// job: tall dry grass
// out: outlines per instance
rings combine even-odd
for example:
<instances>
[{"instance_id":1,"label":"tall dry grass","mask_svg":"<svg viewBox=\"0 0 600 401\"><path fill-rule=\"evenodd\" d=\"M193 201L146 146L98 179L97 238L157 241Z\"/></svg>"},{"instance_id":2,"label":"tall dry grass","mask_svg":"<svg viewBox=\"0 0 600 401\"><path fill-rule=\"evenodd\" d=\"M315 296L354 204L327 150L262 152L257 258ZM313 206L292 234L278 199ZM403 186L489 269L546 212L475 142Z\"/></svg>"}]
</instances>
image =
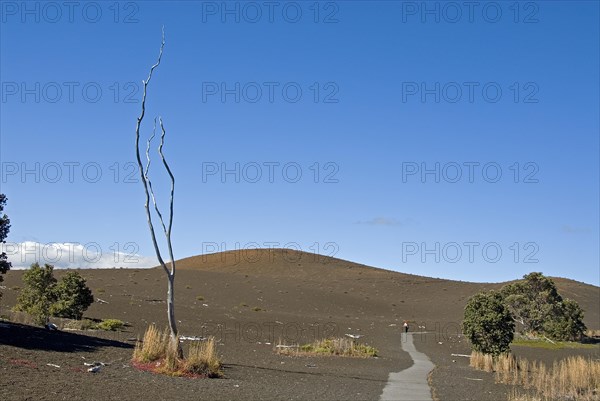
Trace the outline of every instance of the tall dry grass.
<instances>
[{"instance_id":1,"label":"tall dry grass","mask_svg":"<svg viewBox=\"0 0 600 401\"><path fill-rule=\"evenodd\" d=\"M547 401L540 397L539 396L530 394L516 389L514 389L509 393L508 400L509 401Z\"/></svg>"},{"instance_id":2,"label":"tall dry grass","mask_svg":"<svg viewBox=\"0 0 600 401\"><path fill-rule=\"evenodd\" d=\"M209 377L222 377L221 363L217 355L216 348L216 344L213 337L208 338L205 342L194 342L189 347L187 357L180 359L178 345L179 339L175 344L171 339L168 328L161 332L154 326L149 326L144 335L143 341L138 341L134 350L133 357L133 361L138 364L146 364L155 363L150 370L174 376L201 375Z\"/></svg>"},{"instance_id":3,"label":"tall dry grass","mask_svg":"<svg viewBox=\"0 0 600 401\"><path fill-rule=\"evenodd\" d=\"M488 372L492 372L494 369L494 363L493 356L489 354L485 354L477 351L472 351L470 359L470 366L476 369L481 370Z\"/></svg>"},{"instance_id":4,"label":"tall dry grass","mask_svg":"<svg viewBox=\"0 0 600 401\"><path fill-rule=\"evenodd\" d=\"M585 334L586 336L594 338L595 337L600 337L600 330L594 330L588 329Z\"/></svg>"},{"instance_id":5,"label":"tall dry grass","mask_svg":"<svg viewBox=\"0 0 600 401\"><path fill-rule=\"evenodd\" d=\"M153 325L148 327L145 333L142 341L138 341L136 344L133 355L133 360L142 363L147 363L157 361L166 357L170 337L169 332L167 329L161 332Z\"/></svg>"},{"instance_id":6,"label":"tall dry grass","mask_svg":"<svg viewBox=\"0 0 600 401\"><path fill-rule=\"evenodd\" d=\"M275 351L280 354L291 355L321 355L355 357L367 358L377 356L378 350L368 345L356 342L352 339L343 337L331 338L314 341L313 343L307 344L300 346L288 346L280 339Z\"/></svg>"},{"instance_id":7,"label":"tall dry grass","mask_svg":"<svg viewBox=\"0 0 600 401\"><path fill-rule=\"evenodd\" d=\"M471 358L471 366L477 369L487 371L494 371L497 383L521 386L530 391L523 393L515 390L508 399L512 401L549 400L564 399L582 401L600 401L600 361L580 356L574 356L555 362L550 368L543 363L522 358L516 358L511 354L504 354L494 358L488 355L473 352Z\"/></svg>"},{"instance_id":8,"label":"tall dry grass","mask_svg":"<svg viewBox=\"0 0 600 401\"><path fill-rule=\"evenodd\" d=\"M212 336L204 342L196 342L191 344L186 358L183 362L183 370L195 374L205 374L211 377L217 377L221 376L221 363L216 353L216 346L214 338Z\"/></svg>"}]
</instances>

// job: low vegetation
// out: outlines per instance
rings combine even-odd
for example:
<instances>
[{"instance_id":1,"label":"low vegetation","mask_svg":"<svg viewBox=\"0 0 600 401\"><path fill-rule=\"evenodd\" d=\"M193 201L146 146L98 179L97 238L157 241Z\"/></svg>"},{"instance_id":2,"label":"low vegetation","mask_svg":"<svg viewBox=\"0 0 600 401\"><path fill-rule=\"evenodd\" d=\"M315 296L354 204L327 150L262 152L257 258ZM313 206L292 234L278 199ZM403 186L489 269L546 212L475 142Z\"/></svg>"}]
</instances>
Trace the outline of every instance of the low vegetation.
<instances>
[{"instance_id":1,"label":"low vegetation","mask_svg":"<svg viewBox=\"0 0 600 401\"><path fill-rule=\"evenodd\" d=\"M548 349L554 350L561 349L596 349L598 346L592 343L586 343L566 341L550 341L543 339L536 339L518 338L513 341L513 345L530 347Z\"/></svg>"},{"instance_id":2,"label":"low vegetation","mask_svg":"<svg viewBox=\"0 0 600 401\"><path fill-rule=\"evenodd\" d=\"M70 271L58 283L53 274L54 266L47 264L41 267L38 263L34 263L23 275L24 288L20 290L14 311L22 311L31 315L35 323L42 325L46 324L50 316L74 319L81 319L84 312L94 301L91 291L87 286L85 280L78 272Z\"/></svg>"},{"instance_id":3,"label":"low vegetation","mask_svg":"<svg viewBox=\"0 0 600 401\"><path fill-rule=\"evenodd\" d=\"M116 331L121 329L125 327L125 323L123 321L116 319L104 319L99 323L95 325L95 328L102 330L111 331Z\"/></svg>"},{"instance_id":4,"label":"low vegetation","mask_svg":"<svg viewBox=\"0 0 600 401\"><path fill-rule=\"evenodd\" d=\"M138 369L175 376L200 377L222 377L221 364L216 352L216 345L213 337L208 338L205 342L194 342L189 346L187 357L183 358L179 358L177 347L172 346L169 328L161 332L154 326L150 326L147 330L142 341L138 341L134 350L132 361Z\"/></svg>"},{"instance_id":5,"label":"low vegetation","mask_svg":"<svg viewBox=\"0 0 600 401\"><path fill-rule=\"evenodd\" d=\"M360 357L365 358L378 356L378 350L365 344L358 343L352 339L343 337L331 338L316 341L312 343L299 346L289 346L285 344L280 340L276 349L277 353L285 355L320 355L333 356Z\"/></svg>"},{"instance_id":6,"label":"low vegetation","mask_svg":"<svg viewBox=\"0 0 600 401\"><path fill-rule=\"evenodd\" d=\"M573 356L556 362L551 366L546 366L543 362L529 361L524 358L517 358L509 353L494 356L473 351L470 364L474 368L490 372L495 372L496 382L511 385L520 386L520 389L515 389L509 398L510 401L541 401L563 399L568 400L587 401L598 400L600 393L600 361L580 356Z\"/></svg>"},{"instance_id":7,"label":"low vegetation","mask_svg":"<svg viewBox=\"0 0 600 401\"><path fill-rule=\"evenodd\" d=\"M126 322L116 319L104 319L98 322L96 322L90 319L74 320L69 319L63 324L63 328L69 330L79 330L83 331L88 330L97 330L116 331L121 330L127 326Z\"/></svg>"}]
</instances>

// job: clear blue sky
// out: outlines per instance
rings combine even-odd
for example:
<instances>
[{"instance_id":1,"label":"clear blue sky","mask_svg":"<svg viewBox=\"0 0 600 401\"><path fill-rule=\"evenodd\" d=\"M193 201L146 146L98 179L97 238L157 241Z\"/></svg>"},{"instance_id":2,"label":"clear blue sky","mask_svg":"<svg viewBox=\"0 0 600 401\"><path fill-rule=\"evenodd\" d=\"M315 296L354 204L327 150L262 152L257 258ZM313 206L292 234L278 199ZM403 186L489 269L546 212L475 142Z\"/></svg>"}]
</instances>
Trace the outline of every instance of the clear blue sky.
<instances>
[{"instance_id":1,"label":"clear blue sky","mask_svg":"<svg viewBox=\"0 0 600 401\"><path fill-rule=\"evenodd\" d=\"M153 116L162 115L167 131L165 152L177 179L173 240L177 259L215 250L213 242L228 248L296 244L305 250L408 273L472 281L508 281L533 270L599 285L599 6L597 1L481 2L472 10L460 2L417 2L381 1L295 2L202 2L192 1L82 2L69 7L60 2L1 2L0 190L10 198L6 210L13 223L8 242L22 242L98 244L104 257L117 250L154 258L143 209L144 192L133 169L135 121L140 111L140 84L157 58L162 24L166 32L165 56L150 85L143 135L151 133ZM166 206L168 182L155 156L151 172L162 207ZM239 173L221 174L223 168L235 171L239 162Z\"/></svg>"}]
</instances>

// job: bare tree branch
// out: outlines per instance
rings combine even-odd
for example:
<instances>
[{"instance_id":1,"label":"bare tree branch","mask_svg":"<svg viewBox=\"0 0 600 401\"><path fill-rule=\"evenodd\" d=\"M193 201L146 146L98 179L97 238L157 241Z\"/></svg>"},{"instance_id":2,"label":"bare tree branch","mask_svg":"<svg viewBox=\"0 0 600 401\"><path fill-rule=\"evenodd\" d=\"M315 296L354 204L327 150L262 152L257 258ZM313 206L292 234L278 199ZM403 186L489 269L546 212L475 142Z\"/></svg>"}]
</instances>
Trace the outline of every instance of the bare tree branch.
<instances>
[{"instance_id":1,"label":"bare tree branch","mask_svg":"<svg viewBox=\"0 0 600 401\"><path fill-rule=\"evenodd\" d=\"M157 117L154 120L153 132L147 142L146 153L146 157L147 161L145 173L144 173L146 181L147 181L151 198L156 212L158 216L164 232L166 237L168 235L162 215L158 207L157 203L153 189L152 183L150 179L148 174L151 161L149 151L150 153L150 148L151 142L155 136L156 128L156 123ZM171 205L173 202L173 197L172 199L173 194L171 194Z\"/></svg>"},{"instance_id":2,"label":"bare tree branch","mask_svg":"<svg viewBox=\"0 0 600 401\"><path fill-rule=\"evenodd\" d=\"M149 175L149 171L151 163L150 154L151 143L156 134L156 117L154 120L153 132L147 141L146 148L146 164L144 168L140 153L140 129L145 113L147 90L148 85L152 77L153 72L160 64L165 43L164 26L162 32L162 40L159 55L156 63L151 67L148 77L143 83L143 92L141 108L141 113L137 120L136 131L136 157L141 178L145 192L145 210L153 244L158 260L167 275L168 280L167 303L167 309L168 319L173 345L177 348L179 356L183 357L182 351L177 336L177 327L174 312L174 288L175 266L172 247L171 234L173 219L174 186L175 180L171 170L165 158L162 150L166 133L161 117L159 117L160 125L162 131L160 144L158 150L164 166L168 173L171 179L170 208L168 230L165 224L163 217L157 204L157 202ZM163 229L166 239L169 254L171 269L168 268L163 258L158 244L154 227L152 220L152 214L150 208L150 198Z\"/></svg>"},{"instance_id":3,"label":"bare tree branch","mask_svg":"<svg viewBox=\"0 0 600 401\"><path fill-rule=\"evenodd\" d=\"M163 221L163 229L165 229L165 235L167 239L167 243L171 265L171 274L174 275L175 271L175 260L173 254L171 239L171 235L173 220L173 213L174 209L173 205L174 199L175 179L163 153L163 148L166 131L164 127L163 122L161 117L159 117L159 121L162 133L161 136L161 142L158 149L160 155L164 166L168 173L171 179L170 207L168 230L164 228L165 226ZM161 223L162 221L162 215L161 217Z\"/></svg>"},{"instance_id":4,"label":"bare tree branch","mask_svg":"<svg viewBox=\"0 0 600 401\"><path fill-rule=\"evenodd\" d=\"M152 218L149 207L150 197L149 190L144 168L142 164L139 147L140 137L140 127L145 115L145 107L147 92L147 87L152 77L154 69L160 65L161 60L165 43L164 26L162 32L162 40L158 58L156 63L151 68L147 79L143 83L143 93L141 107L142 108L141 113L137 120L136 129L136 156L140 172L141 178L145 191L146 198L145 203L145 207L152 240L156 255L159 262L167 274L171 274L170 273L162 257L157 241L152 220Z\"/></svg>"}]
</instances>

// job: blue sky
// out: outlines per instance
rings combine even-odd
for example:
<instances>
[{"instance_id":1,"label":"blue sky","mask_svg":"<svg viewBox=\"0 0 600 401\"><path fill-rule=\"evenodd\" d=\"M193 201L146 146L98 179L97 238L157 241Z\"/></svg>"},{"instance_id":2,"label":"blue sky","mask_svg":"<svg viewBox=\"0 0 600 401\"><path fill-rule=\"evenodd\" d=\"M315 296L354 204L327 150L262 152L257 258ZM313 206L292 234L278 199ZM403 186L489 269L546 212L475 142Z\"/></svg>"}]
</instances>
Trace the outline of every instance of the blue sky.
<instances>
[{"instance_id":1,"label":"blue sky","mask_svg":"<svg viewBox=\"0 0 600 401\"><path fill-rule=\"evenodd\" d=\"M533 270L599 285L599 7L597 1L483 2L471 10L459 2L342 1L334 2L207 2L193 1L81 2L71 8L60 2L2 2L0 13L0 109L0 190L8 196L13 263L18 265L55 258L57 266L142 266L154 257L143 209L144 194L134 167L134 125L140 111L141 83L157 58L163 24L167 35L164 55L150 85L143 135L150 135L153 116L162 115L167 132L165 153L177 178L173 240L176 258L222 249L261 246L293 247L403 272L470 281L511 280ZM158 163L154 141L151 174L161 206L166 207L169 181ZM47 249L53 243L80 244L88 256L81 264L81 248L70 247L70 263ZM140 254L139 264L123 259L130 253ZM30 255L21 254L27 243Z\"/></svg>"}]
</instances>

